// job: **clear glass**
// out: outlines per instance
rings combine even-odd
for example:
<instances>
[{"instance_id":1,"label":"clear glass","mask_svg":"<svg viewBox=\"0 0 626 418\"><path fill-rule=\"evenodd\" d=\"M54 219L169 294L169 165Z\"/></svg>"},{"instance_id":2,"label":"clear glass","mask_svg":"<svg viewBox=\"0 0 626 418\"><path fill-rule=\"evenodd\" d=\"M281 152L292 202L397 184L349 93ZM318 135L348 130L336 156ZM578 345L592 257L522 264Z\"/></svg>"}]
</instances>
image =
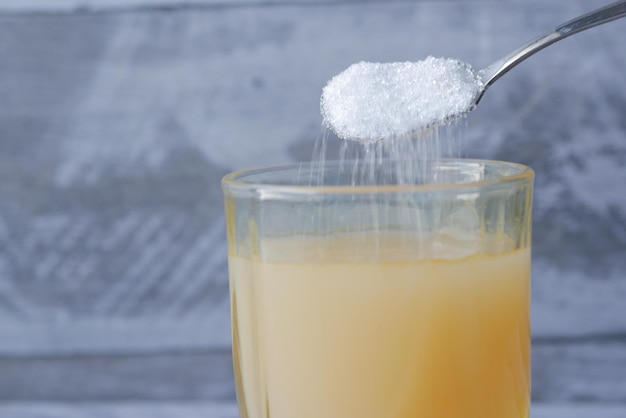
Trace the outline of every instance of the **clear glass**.
<instances>
[{"instance_id":1,"label":"clear glass","mask_svg":"<svg viewBox=\"0 0 626 418\"><path fill-rule=\"evenodd\" d=\"M420 184L395 184L394 174L347 163L305 164L236 172L223 178L229 251L229 273L232 309L233 353L240 415L244 418L523 418L529 417L530 377L530 337L529 316L531 212L534 172L526 166L504 162L473 160L446 160L427 164L415 180Z\"/></svg>"}]
</instances>

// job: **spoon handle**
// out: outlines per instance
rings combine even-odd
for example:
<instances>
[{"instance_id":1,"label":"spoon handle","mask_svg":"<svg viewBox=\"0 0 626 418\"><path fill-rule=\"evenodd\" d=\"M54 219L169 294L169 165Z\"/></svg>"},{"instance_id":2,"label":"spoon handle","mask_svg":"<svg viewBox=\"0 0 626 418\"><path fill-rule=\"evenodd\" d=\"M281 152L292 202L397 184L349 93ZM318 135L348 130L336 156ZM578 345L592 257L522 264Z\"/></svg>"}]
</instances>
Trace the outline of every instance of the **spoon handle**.
<instances>
[{"instance_id":1,"label":"spoon handle","mask_svg":"<svg viewBox=\"0 0 626 418\"><path fill-rule=\"evenodd\" d=\"M530 56L550 45L558 41L582 31L626 16L626 0L621 0L573 19L559 26L550 32L539 37L525 45L519 48L480 71L479 74L483 83L483 93L489 86L512 68Z\"/></svg>"}]
</instances>

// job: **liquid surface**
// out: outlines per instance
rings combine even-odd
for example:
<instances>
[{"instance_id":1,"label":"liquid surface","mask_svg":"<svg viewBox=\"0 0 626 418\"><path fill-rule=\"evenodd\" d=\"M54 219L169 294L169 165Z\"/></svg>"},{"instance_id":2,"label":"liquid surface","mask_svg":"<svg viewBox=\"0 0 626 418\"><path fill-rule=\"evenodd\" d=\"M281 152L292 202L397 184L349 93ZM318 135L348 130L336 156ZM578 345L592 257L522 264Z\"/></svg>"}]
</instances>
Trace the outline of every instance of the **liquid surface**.
<instances>
[{"instance_id":1,"label":"liquid surface","mask_svg":"<svg viewBox=\"0 0 626 418\"><path fill-rule=\"evenodd\" d=\"M271 260L274 248L282 254L279 262L248 260L231 255L229 259L233 315L233 344L241 415L247 418L527 418L529 402L529 301L530 249L494 255L477 255L459 259L405 260L394 258L390 261L356 262L332 261L321 251L314 262L308 261L313 250L320 248L318 240L312 245L305 240L263 242L265 259ZM348 253L349 239L329 245L333 252L342 247ZM390 254L396 252L390 247L385 249ZM392 239L386 245L396 245Z\"/></svg>"},{"instance_id":2,"label":"liquid surface","mask_svg":"<svg viewBox=\"0 0 626 418\"><path fill-rule=\"evenodd\" d=\"M453 59L429 57L418 62L378 63L361 62L353 65L330 80L323 90L321 101L321 110L325 125L334 131L340 138L357 140L365 142L398 137L417 133L432 126L439 126L463 115L470 111L482 88L482 81L469 65Z\"/></svg>"}]
</instances>

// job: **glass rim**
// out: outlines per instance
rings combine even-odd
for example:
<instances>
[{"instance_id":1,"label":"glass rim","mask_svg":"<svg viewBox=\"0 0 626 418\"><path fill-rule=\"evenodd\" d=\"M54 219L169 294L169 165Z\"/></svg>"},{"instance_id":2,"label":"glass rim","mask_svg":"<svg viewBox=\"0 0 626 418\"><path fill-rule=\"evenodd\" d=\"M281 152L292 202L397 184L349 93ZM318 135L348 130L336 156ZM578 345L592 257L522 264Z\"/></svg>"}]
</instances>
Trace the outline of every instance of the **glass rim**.
<instances>
[{"instance_id":1,"label":"glass rim","mask_svg":"<svg viewBox=\"0 0 626 418\"><path fill-rule=\"evenodd\" d=\"M330 185L265 183L257 181L245 181L249 177L288 171L300 172L304 170L313 170L317 168L315 162L303 162L239 170L228 173L221 180L222 188L226 191L249 191L253 190L300 195L327 194L377 194L406 192L431 192L449 190L470 190L521 183L534 179L535 174L533 169L523 164L500 160L458 158L450 159L446 158L434 162L439 165L459 166L472 164L486 166L490 165L511 168L512 173L488 179L469 181L438 183L374 185ZM330 160L322 163L323 167L337 166L341 161L336 160Z\"/></svg>"}]
</instances>

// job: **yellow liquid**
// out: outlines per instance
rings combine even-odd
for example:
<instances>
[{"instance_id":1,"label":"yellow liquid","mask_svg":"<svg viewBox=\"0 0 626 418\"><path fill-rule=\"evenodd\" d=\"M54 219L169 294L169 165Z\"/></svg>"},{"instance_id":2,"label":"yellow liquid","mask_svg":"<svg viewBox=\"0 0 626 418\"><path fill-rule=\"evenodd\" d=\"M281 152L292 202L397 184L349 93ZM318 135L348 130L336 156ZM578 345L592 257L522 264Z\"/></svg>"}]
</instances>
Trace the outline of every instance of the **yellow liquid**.
<instances>
[{"instance_id":1,"label":"yellow liquid","mask_svg":"<svg viewBox=\"0 0 626 418\"><path fill-rule=\"evenodd\" d=\"M476 255L460 259L398 260L401 248L382 248L379 252L394 255L389 261L334 262L332 254L352 249L349 239L327 243L334 250L324 254L303 240L294 240L263 244L269 259L273 248L282 253L279 262L253 261L230 255L229 261L233 318L233 337L238 396L242 418L527 418L529 414L529 300L530 250L526 249L495 255ZM317 250L316 260L305 261Z\"/></svg>"}]
</instances>

